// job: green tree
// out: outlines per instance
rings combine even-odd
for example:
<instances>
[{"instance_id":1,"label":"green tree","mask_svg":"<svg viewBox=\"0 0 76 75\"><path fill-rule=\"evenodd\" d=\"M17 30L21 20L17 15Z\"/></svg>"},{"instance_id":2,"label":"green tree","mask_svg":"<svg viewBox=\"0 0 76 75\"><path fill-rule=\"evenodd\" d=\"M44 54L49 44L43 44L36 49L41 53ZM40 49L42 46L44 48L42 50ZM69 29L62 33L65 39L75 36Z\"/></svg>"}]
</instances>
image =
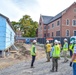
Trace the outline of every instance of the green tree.
<instances>
[{"instance_id":1,"label":"green tree","mask_svg":"<svg viewBox=\"0 0 76 75\"><path fill-rule=\"evenodd\" d=\"M36 35L36 30L38 27L38 22L32 20L30 16L29 15L25 15L18 21L20 22L11 21L13 22L11 22L13 27L15 31L19 28L21 28L19 29L23 32L22 36L25 37L35 37Z\"/></svg>"},{"instance_id":2,"label":"green tree","mask_svg":"<svg viewBox=\"0 0 76 75\"><path fill-rule=\"evenodd\" d=\"M36 35L36 30L38 26L38 24L35 20L35 22L31 19L29 15L25 15L19 20L21 32L22 30L24 32L23 36L26 37L35 37Z\"/></svg>"}]
</instances>

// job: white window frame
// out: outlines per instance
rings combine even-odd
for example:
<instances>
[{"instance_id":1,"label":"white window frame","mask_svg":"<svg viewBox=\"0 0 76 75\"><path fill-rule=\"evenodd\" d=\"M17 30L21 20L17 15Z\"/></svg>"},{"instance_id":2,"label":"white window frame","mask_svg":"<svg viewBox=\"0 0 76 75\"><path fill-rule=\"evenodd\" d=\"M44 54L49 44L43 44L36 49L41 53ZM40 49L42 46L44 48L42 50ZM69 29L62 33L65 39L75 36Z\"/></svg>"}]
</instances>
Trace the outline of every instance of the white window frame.
<instances>
[{"instance_id":1,"label":"white window frame","mask_svg":"<svg viewBox=\"0 0 76 75\"><path fill-rule=\"evenodd\" d=\"M59 26L60 26L60 21L61 20L57 20L56 25ZM57 25L57 22L59 21L59 25Z\"/></svg>"},{"instance_id":2,"label":"white window frame","mask_svg":"<svg viewBox=\"0 0 76 75\"><path fill-rule=\"evenodd\" d=\"M70 37L70 30L68 29L67 29L66 32L66 37ZM69 36L67 36L67 31L68 30L69 32Z\"/></svg>"},{"instance_id":3,"label":"white window frame","mask_svg":"<svg viewBox=\"0 0 76 75\"><path fill-rule=\"evenodd\" d=\"M70 25L70 19L66 19L66 26L68 26ZM67 20L69 20L69 24L67 25Z\"/></svg>"},{"instance_id":4,"label":"white window frame","mask_svg":"<svg viewBox=\"0 0 76 75\"><path fill-rule=\"evenodd\" d=\"M72 19L72 26L75 26L76 28L76 25L73 25L73 20L76 20L76 19Z\"/></svg>"},{"instance_id":5,"label":"white window frame","mask_svg":"<svg viewBox=\"0 0 76 75\"><path fill-rule=\"evenodd\" d=\"M76 13L76 8L73 9L74 13Z\"/></svg>"},{"instance_id":6,"label":"white window frame","mask_svg":"<svg viewBox=\"0 0 76 75\"><path fill-rule=\"evenodd\" d=\"M76 31L76 30L73 30L73 37L74 35L74 31Z\"/></svg>"},{"instance_id":7,"label":"white window frame","mask_svg":"<svg viewBox=\"0 0 76 75\"><path fill-rule=\"evenodd\" d=\"M54 23L51 24L54 26ZM54 28L53 26L52 28Z\"/></svg>"},{"instance_id":8,"label":"white window frame","mask_svg":"<svg viewBox=\"0 0 76 75\"><path fill-rule=\"evenodd\" d=\"M48 30L50 30L50 25L47 26L49 27Z\"/></svg>"},{"instance_id":9,"label":"white window frame","mask_svg":"<svg viewBox=\"0 0 76 75\"><path fill-rule=\"evenodd\" d=\"M55 35L57 36L55 37L61 37L59 36ZM55 32L59 31L61 30L58 30Z\"/></svg>"},{"instance_id":10,"label":"white window frame","mask_svg":"<svg viewBox=\"0 0 76 75\"><path fill-rule=\"evenodd\" d=\"M44 30L46 30L46 26L44 26ZM42 29L41 28L41 30L42 30Z\"/></svg>"}]
</instances>

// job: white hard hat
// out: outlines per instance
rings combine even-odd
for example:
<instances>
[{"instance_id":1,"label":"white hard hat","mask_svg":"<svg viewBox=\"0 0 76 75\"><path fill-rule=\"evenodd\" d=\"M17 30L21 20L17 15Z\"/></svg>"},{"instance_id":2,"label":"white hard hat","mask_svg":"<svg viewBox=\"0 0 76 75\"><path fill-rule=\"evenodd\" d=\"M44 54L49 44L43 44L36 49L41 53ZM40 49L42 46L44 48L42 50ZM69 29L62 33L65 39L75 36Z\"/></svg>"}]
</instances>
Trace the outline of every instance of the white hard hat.
<instances>
[{"instance_id":1,"label":"white hard hat","mask_svg":"<svg viewBox=\"0 0 76 75\"><path fill-rule=\"evenodd\" d=\"M58 44L58 40L56 40L53 42Z\"/></svg>"},{"instance_id":2,"label":"white hard hat","mask_svg":"<svg viewBox=\"0 0 76 75\"><path fill-rule=\"evenodd\" d=\"M33 39L33 43L36 43L38 41L34 40Z\"/></svg>"},{"instance_id":3,"label":"white hard hat","mask_svg":"<svg viewBox=\"0 0 76 75\"><path fill-rule=\"evenodd\" d=\"M64 40L65 41L67 41L66 37Z\"/></svg>"},{"instance_id":4,"label":"white hard hat","mask_svg":"<svg viewBox=\"0 0 76 75\"><path fill-rule=\"evenodd\" d=\"M47 43L49 43L48 39L46 42Z\"/></svg>"}]
</instances>

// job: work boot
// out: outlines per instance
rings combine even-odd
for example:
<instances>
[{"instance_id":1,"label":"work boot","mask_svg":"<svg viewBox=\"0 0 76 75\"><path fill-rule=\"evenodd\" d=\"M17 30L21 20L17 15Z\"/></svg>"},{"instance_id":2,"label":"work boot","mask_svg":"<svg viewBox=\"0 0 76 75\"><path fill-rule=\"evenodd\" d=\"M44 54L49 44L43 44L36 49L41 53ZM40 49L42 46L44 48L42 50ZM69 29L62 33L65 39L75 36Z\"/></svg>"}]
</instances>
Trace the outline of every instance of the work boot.
<instances>
[{"instance_id":1,"label":"work boot","mask_svg":"<svg viewBox=\"0 0 76 75\"><path fill-rule=\"evenodd\" d=\"M54 72L54 70L50 70L50 72Z\"/></svg>"},{"instance_id":2,"label":"work boot","mask_svg":"<svg viewBox=\"0 0 76 75\"><path fill-rule=\"evenodd\" d=\"M33 66L29 67L32 68L36 68Z\"/></svg>"},{"instance_id":3,"label":"work boot","mask_svg":"<svg viewBox=\"0 0 76 75\"><path fill-rule=\"evenodd\" d=\"M55 71L56 72L58 72L57 68Z\"/></svg>"}]
</instances>

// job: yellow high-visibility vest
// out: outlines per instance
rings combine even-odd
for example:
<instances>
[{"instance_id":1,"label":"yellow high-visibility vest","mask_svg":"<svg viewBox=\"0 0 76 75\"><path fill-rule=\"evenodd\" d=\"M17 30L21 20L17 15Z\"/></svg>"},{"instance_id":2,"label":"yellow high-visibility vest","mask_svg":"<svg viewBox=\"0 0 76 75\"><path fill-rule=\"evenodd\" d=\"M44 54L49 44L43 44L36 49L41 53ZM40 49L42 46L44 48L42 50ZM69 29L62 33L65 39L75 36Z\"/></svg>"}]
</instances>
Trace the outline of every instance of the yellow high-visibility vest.
<instances>
[{"instance_id":1,"label":"yellow high-visibility vest","mask_svg":"<svg viewBox=\"0 0 76 75\"><path fill-rule=\"evenodd\" d=\"M51 44L46 44L46 52L50 52L51 50Z\"/></svg>"},{"instance_id":2,"label":"yellow high-visibility vest","mask_svg":"<svg viewBox=\"0 0 76 75\"><path fill-rule=\"evenodd\" d=\"M66 51L68 50L68 43L66 41L63 46L63 50Z\"/></svg>"},{"instance_id":3,"label":"yellow high-visibility vest","mask_svg":"<svg viewBox=\"0 0 76 75\"><path fill-rule=\"evenodd\" d=\"M56 45L54 46L53 57L60 57L60 49L59 45Z\"/></svg>"},{"instance_id":4,"label":"yellow high-visibility vest","mask_svg":"<svg viewBox=\"0 0 76 75\"><path fill-rule=\"evenodd\" d=\"M31 55L35 56L36 54L36 49L35 45L32 45L31 52L30 50L31 54Z\"/></svg>"}]
</instances>

